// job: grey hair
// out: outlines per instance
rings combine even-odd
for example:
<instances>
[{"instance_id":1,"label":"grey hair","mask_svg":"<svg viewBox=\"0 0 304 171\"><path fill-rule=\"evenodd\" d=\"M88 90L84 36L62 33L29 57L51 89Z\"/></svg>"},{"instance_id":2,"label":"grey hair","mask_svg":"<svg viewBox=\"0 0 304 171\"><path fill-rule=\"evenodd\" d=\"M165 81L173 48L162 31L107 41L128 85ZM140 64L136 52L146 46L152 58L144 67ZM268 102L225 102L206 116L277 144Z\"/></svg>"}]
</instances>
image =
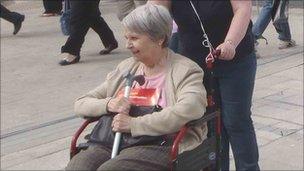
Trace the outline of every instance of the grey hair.
<instances>
[{"instance_id":1,"label":"grey hair","mask_svg":"<svg viewBox=\"0 0 304 171\"><path fill-rule=\"evenodd\" d=\"M172 23L173 21L169 12L164 6L151 4L147 4L137 8L130 13L123 19L122 23L124 27L133 32L140 34L145 34L149 36L153 41L164 39L164 41L162 45L162 47L168 47L171 36L172 30Z\"/></svg>"}]
</instances>

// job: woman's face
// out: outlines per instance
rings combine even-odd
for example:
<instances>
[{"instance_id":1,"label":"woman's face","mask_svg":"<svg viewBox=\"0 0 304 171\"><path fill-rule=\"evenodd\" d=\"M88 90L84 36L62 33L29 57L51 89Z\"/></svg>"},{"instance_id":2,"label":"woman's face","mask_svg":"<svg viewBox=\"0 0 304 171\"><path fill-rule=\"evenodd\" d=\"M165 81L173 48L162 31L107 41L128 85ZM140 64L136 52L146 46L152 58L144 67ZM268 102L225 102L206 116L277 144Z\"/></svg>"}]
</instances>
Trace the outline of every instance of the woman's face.
<instances>
[{"instance_id":1,"label":"woman's face","mask_svg":"<svg viewBox=\"0 0 304 171\"><path fill-rule=\"evenodd\" d=\"M140 34L133 32L132 32L127 29L125 29L126 46L132 53L135 58L140 61L144 63L151 63L155 57L154 55L158 53L158 52L162 50L162 42L164 41L154 41L148 36L144 34Z\"/></svg>"}]
</instances>

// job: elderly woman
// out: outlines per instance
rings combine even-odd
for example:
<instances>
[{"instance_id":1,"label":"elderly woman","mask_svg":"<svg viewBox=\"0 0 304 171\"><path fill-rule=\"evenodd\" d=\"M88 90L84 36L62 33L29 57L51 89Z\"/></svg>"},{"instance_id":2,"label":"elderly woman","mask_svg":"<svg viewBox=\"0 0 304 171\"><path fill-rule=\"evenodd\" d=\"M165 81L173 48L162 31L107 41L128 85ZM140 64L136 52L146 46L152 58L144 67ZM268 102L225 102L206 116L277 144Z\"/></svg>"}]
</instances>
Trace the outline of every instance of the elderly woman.
<instances>
[{"instance_id":1,"label":"elderly woman","mask_svg":"<svg viewBox=\"0 0 304 171\"><path fill-rule=\"evenodd\" d=\"M139 7L124 18L123 23L125 30L125 37L127 41L127 48L132 52L133 57L127 59L120 63L114 71L108 74L105 82L95 89L83 96L77 99L75 103L75 110L78 115L82 116L103 116L110 113L116 113L112 123L112 131L131 135L132 137L172 135L188 122L202 117L206 107L206 92L202 83L203 79L203 72L198 65L189 59L175 53L168 49L168 43L171 35L172 25L172 19L167 9L161 6L149 4ZM168 170L170 161L169 157L170 147L173 144L169 143L139 145L121 149L119 155L110 160L111 153L111 149L101 144L95 143L91 143L87 150L81 151L71 160L66 169L69 170ZM134 83L134 88L154 88L159 90L159 96L158 103L163 110L137 117L134 117L129 114L131 104L129 100L118 95L123 88L124 84L124 74L126 70L136 75L141 74L145 76L145 83L141 86ZM180 146L180 152L190 150L198 146L205 139L207 132L206 125L200 125L191 129Z\"/></svg>"}]
</instances>

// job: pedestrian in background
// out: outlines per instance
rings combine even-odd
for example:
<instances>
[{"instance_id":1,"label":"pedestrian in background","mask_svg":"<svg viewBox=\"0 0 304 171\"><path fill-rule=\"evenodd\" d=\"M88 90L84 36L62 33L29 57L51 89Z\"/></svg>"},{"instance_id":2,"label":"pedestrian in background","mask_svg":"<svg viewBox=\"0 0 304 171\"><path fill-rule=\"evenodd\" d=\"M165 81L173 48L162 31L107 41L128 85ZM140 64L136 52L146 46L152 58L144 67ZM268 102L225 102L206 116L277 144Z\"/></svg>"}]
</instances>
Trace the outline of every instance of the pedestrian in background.
<instances>
[{"instance_id":1,"label":"pedestrian in background","mask_svg":"<svg viewBox=\"0 0 304 171\"><path fill-rule=\"evenodd\" d=\"M256 43L255 42L256 46L258 45L257 40L264 37L262 35L265 30L272 19L273 19L273 26L275 27L276 31L279 35L278 38L280 41L278 49L283 49L292 47L296 45L295 41L291 39L291 34L289 25L288 20L288 16L289 0L264 0L264 4L256 21L253 26L252 31L254 35Z\"/></svg>"},{"instance_id":2,"label":"pedestrian in background","mask_svg":"<svg viewBox=\"0 0 304 171\"><path fill-rule=\"evenodd\" d=\"M146 4L147 0L117 0L117 4L118 10L117 16L120 21L122 21L125 16L126 16L137 7L142 5Z\"/></svg>"},{"instance_id":3,"label":"pedestrian in background","mask_svg":"<svg viewBox=\"0 0 304 171\"><path fill-rule=\"evenodd\" d=\"M45 11L42 15L42 17L46 17L55 16L61 15L62 7L62 0L43 0L43 4Z\"/></svg>"},{"instance_id":4,"label":"pedestrian in background","mask_svg":"<svg viewBox=\"0 0 304 171\"><path fill-rule=\"evenodd\" d=\"M99 8L99 4L100 0L89 0L91 1L86 0L78 1L72 0L71 2L70 0L71 10L70 34L65 44L61 49L61 53L62 60L58 63L61 65L66 65L73 64L79 62L80 58L80 51L86 35L89 29L92 28L99 36L105 48L98 53L101 55L107 54L118 47L118 44L111 29L110 28L102 17Z\"/></svg>"},{"instance_id":5,"label":"pedestrian in background","mask_svg":"<svg viewBox=\"0 0 304 171\"><path fill-rule=\"evenodd\" d=\"M14 25L14 29L13 34L16 35L19 31L21 28L23 20L24 22L25 16L21 14L16 12L12 12L6 8L1 4L1 13L0 17L8 21L9 22L10 22Z\"/></svg>"}]
</instances>

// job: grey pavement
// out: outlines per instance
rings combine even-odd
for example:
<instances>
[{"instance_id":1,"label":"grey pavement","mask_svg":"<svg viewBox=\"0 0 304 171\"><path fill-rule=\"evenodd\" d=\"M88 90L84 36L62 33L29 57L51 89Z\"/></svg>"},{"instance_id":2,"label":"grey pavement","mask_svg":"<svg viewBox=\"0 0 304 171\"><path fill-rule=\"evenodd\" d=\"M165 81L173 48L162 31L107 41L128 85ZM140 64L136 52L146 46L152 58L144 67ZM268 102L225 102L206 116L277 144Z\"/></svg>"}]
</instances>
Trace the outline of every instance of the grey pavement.
<instances>
[{"instance_id":1,"label":"grey pavement","mask_svg":"<svg viewBox=\"0 0 304 171\"><path fill-rule=\"evenodd\" d=\"M60 49L67 37L63 36L60 30L58 17L43 18L39 16L43 11L42 2L38 1L19 1L9 6L9 8L25 14L26 18L21 30L16 37L12 35L13 25L1 19L1 170L54 170L63 169L69 160L69 147L72 135L81 124L82 119L75 117L73 113L73 102L77 97L99 85L104 79L107 73L113 69L119 62L131 55L124 47L123 31L120 23L115 14L116 10L114 0L101 3L100 7L104 18L112 29L119 43L119 48L108 55L101 57L98 53L103 47L96 33L90 30L86 37L81 54L81 63L63 67L58 65ZM297 46L289 49L277 50L277 35L271 23L266 31L265 36L269 42L268 46L261 40L258 50L262 57L258 61L258 67L253 102L253 118L258 140L260 155L260 166L262 170L303 170L303 26L303 8L291 8L289 18L293 39L297 41ZM253 7L253 22L257 14L257 8ZM85 132L90 132L91 127ZM232 164L231 169L235 169Z\"/></svg>"}]
</instances>

